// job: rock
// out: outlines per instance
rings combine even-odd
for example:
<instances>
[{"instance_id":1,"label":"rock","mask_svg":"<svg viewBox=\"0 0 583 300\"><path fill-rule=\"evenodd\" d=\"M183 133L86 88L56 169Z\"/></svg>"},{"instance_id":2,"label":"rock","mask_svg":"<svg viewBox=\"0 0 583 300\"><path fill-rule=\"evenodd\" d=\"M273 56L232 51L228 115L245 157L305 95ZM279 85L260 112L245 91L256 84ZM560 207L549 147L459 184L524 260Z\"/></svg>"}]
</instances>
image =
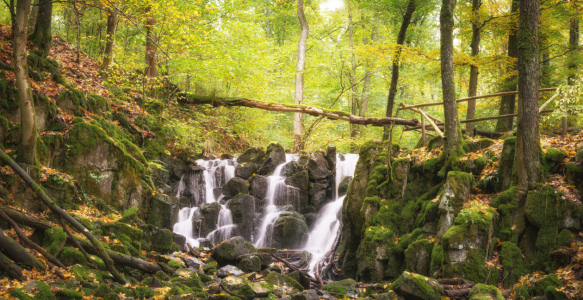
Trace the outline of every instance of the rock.
<instances>
[{"instance_id":1,"label":"rock","mask_svg":"<svg viewBox=\"0 0 583 300\"><path fill-rule=\"evenodd\" d=\"M249 183L245 180L241 178L235 177L234 177L226 183L223 187L223 193L226 199L230 199L239 194L248 194L249 190Z\"/></svg>"},{"instance_id":2,"label":"rock","mask_svg":"<svg viewBox=\"0 0 583 300\"><path fill-rule=\"evenodd\" d=\"M197 271L201 268L200 267L204 265L204 262L203 262L196 258L187 256L183 258L189 270Z\"/></svg>"},{"instance_id":3,"label":"rock","mask_svg":"<svg viewBox=\"0 0 583 300\"><path fill-rule=\"evenodd\" d=\"M263 281L268 284L270 288L279 287L279 288L290 292L294 290L300 291L304 290L303 286L291 277L274 272L270 272L268 275L263 278Z\"/></svg>"},{"instance_id":4,"label":"rock","mask_svg":"<svg viewBox=\"0 0 583 300\"><path fill-rule=\"evenodd\" d=\"M394 161L392 165L392 171L394 182L395 187L394 196L396 199L400 199L404 198L407 186L408 180L408 175L410 168L410 160L407 158L402 158Z\"/></svg>"},{"instance_id":5,"label":"rock","mask_svg":"<svg viewBox=\"0 0 583 300\"><path fill-rule=\"evenodd\" d=\"M408 299L417 300L440 300L443 289L435 279L430 278L420 275L404 271L398 279L391 284L389 288Z\"/></svg>"},{"instance_id":6,"label":"rock","mask_svg":"<svg viewBox=\"0 0 583 300\"><path fill-rule=\"evenodd\" d=\"M310 261L312 258L312 254L309 252L305 250L301 252L300 257L299 265L301 266L304 265L309 265Z\"/></svg>"},{"instance_id":7,"label":"rock","mask_svg":"<svg viewBox=\"0 0 583 300\"><path fill-rule=\"evenodd\" d=\"M318 215L315 213L307 213L303 215L306 221L307 226L310 227L316 222Z\"/></svg>"},{"instance_id":8,"label":"rock","mask_svg":"<svg viewBox=\"0 0 583 300\"><path fill-rule=\"evenodd\" d=\"M441 215L438 227L438 236L443 236L448 229L453 225L455 218L461 209L464 202L468 199L473 181L474 180L472 175L464 172L454 171L450 171L447 176L445 188L440 198L439 210Z\"/></svg>"},{"instance_id":9,"label":"rock","mask_svg":"<svg viewBox=\"0 0 583 300\"><path fill-rule=\"evenodd\" d=\"M227 240L223 242L217 246L212 250L211 257L217 261L220 265L233 264L237 264L237 258L243 255L257 253L257 249L252 245L245 241L243 237L238 236Z\"/></svg>"},{"instance_id":10,"label":"rock","mask_svg":"<svg viewBox=\"0 0 583 300\"><path fill-rule=\"evenodd\" d=\"M270 254L276 255L278 254L278 250L274 248L259 248L258 251L260 255L261 262L262 268L265 268L269 266L273 261L273 257L271 255L267 255ZM267 253L269 253L268 254L264 254Z\"/></svg>"},{"instance_id":11,"label":"rock","mask_svg":"<svg viewBox=\"0 0 583 300\"><path fill-rule=\"evenodd\" d=\"M391 290L390 292L379 294L375 294L371 295L372 298L376 300L406 300L404 297L398 294Z\"/></svg>"},{"instance_id":12,"label":"rock","mask_svg":"<svg viewBox=\"0 0 583 300\"><path fill-rule=\"evenodd\" d=\"M260 166L258 169L258 173L261 175L268 175L272 173L278 165L286 162L285 151L281 145L276 143L271 143L267 148L265 156L261 162Z\"/></svg>"},{"instance_id":13,"label":"rock","mask_svg":"<svg viewBox=\"0 0 583 300\"><path fill-rule=\"evenodd\" d=\"M493 140L487 138L483 138L476 141L463 141L463 148L466 153L476 152L483 149L487 148L491 146L495 143Z\"/></svg>"},{"instance_id":14,"label":"rock","mask_svg":"<svg viewBox=\"0 0 583 300\"><path fill-rule=\"evenodd\" d=\"M255 293L257 297L266 297L271 293L272 289L267 283L263 282L251 282L250 281L249 286L254 293Z\"/></svg>"},{"instance_id":15,"label":"rock","mask_svg":"<svg viewBox=\"0 0 583 300\"><path fill-rule=\"evenodd\" d=\"M351 176L344 176L338 186L338 195L336 196L340 197L346 195L350 183L353 177Z\"/></svg>"},{"instance_id":16,"label":"rock","mask_svg":"<svg viewBox=\"0 0 583 300\"><path fill-rule=\"evenodd\" d=\"M200 207L200 219L193 218L193 224L194 232L199 232L200 236L204 237L208 235L212 231L216 229L218 219L221 208L221 205L217 202L213 202L211 203L205 204Z\"/></svg>"},{"instance_id":17,"label":"rock","mask_svg":"<svg viewBox=\"0 0 583 300\"><path fill-rule=\"evenodd\" d=\"M308 236L308 227L303 216L296 212L291 213L282 213L275 223L272 237L273 243L276 248L294 249L304 244L304 243Z\"/></svg>"},{"instance_id":18,"label":"rock","mask_svg":"<svg viewBox=\"0 0 583 300\"><path fill-rule=\"evenodd\" d=\"M172 229L174 224L177 222L179 210L177 197L164 195L156 192L148 197L145 202L145 209L139 211L140 215L146 223L159 227L168 229Z\"/></svg>"},{"instance_id":19,"label":"rock","mask_svg":"<svg viewBox=\"0 0 583 300\"><path fill-rule=\"evenodd\" d=\"M433 244L426 239L422 239L411 243L405 251L405 265L407 270L416 273L426 276L430 276L430 262Z\"/></svg>"},{"instance_id":20,"label":"rock","mask_svg":"<svg viewBox=\"0 0 583 300\"><path fill-rule=\"evenodd\" d=\"M491 285L487 285L479 283L472 287L471 291L469 295L469 300L503 300L505 299L502 294L500 290L496 287Z\"/></svg>"},{"instance_id":21,"label":"rock","mask_svg":"<svg viewBox=\"0 0 583 300\"><path fill-rule=\"evenodd\" d=\"M328 163L322 152L313 152L308 162L308 169L310 180L314 181L324 179L331 175L329 168Z\"/></svg>"},{"instance_id":22,"label":"rock","mask_svg":"<svg viewBox=\"0 0 583 300\"><path fill-rule=\"evenodd\" d=\"M296 271L286 274L288 276L292 278L302 285L305 289L309 289L311 284L310 280L305 274L298 271Z\"/></svg>"},{"instance_id":23,"label":"rock","mask_svg":"<svg viewBox=\"0 0 583 300\"><path fill-rule=\"evenodd\" d=\"M443 139L439 136L435 136L428 141L427 146L427 150L429 151L443 147L445 143L444 139Z\"/></svg>"},{"instance_id":24,"label":"rock","mask_svg":"<svg viewBox=\"0 0 583 300\"><path fill-rule=\"evenodd\" d=\"M565 169L565 180L568 184L576 187L580 190L583 190L583 166L582 168L580 164L571 163L571 162L566 164Z\"/></svg>"},{"instance_id":25,"label":"rock","mask_svg":"<svg viewBox=\"0 0 583 300\"><path fill-rule=\"evenodd\" d=\"M335 146L333 145L329 145L326 151L325 157L328 164L329 169L331 170L335 170L336 166L336 162L337 150Z\"/></svg>"},{"instance_id":26,"label":"rock","mask_svg":"<svg viewBox=\"0 0 583 300\"><path fill-rule=\"evenodd\" d=\"M237 267L243 271L248 273L255 272L260 272L261 270L262 263L261 262L261 257L258 255L246 255L237 266Z\"/></svg>"},{"instance_id":27,"label":"rock","mask_svg":"<svg viewBox=\"0 0 583 300\"><path fill-rule=\"evenodd\" d=\"M319 208L325 203L326 199L327 190L328 186L328 182L326 180L322 180L322 182L316 182L311 184L309 190L310 200L310 204L313 208L317 210Z\"/></svg>"},{"instance_id":28,"label":"rock","mask_svg":"<svg viewBox=\"0 0 583 300\"><path fill-rule=\"evenodd\" d=\"M265 152L260 148L258 148L254 147L256 148L251 148L249 149L240 156L237 158L237 162L240 164L248 162L257 163L259 163L265 156Z\"/></svg>"},{"instance_id":29,"label":"rock","mask_svg":"<svg viewBox=\"0 0 583 300\"><path fill-rule=\"evenodd\" d=\"M516 137L511 137L504 140L503 148L501 154L500 162L498 170L498 174L500 189L502 191L506 190L509 188L512 181L512 172L514 160L516 144Z\"/></svg>"},{"instance_id":30,"label":"rock","mask_svg":"<svg viewBox=\"0 0 583 300\"><path fill-rule=\"evenodd\" d=\"M239 276L244 274L244 272L236 267L231 265L227 265L217 270L217 276L221 278L227 277L230 276Z\"/></svg>"},{"instance_id":31,"label":"rock","mask_svg":"<svg viewBox=\"0 0 583 300\"><path fill-rule=\"evenodd\" d=\"M255 175L250 179L251 185L251 195L252 195L260 199L264 199L266 196L267 191L268 187L268 179L265 177L259 175Z\"/></svg>"},{"instance_id":32,"label":"rock","mask_svg":"<svg viewBox=\"0 0 583 300\"><path fill-rule=\"evenodd\" d=\"M225 153L221 155L220 158L222 160L230 160L234 158L233 155L226 153Z\"/></svg>"},{"instance_id":33,"label":"rock","mask_svg":"<svg viewBox=\"0 0 583 300\"><path fill-rule=\"evenodd\" d=\"M567 158L567 154L563 149L548 148L544 156L545 165L548 169L550 173L556 173L560 171L562 163L565 158Z\"/></svg>"},{"instance_id":34,"label":"rock","mask_svg":"<svg viewBox=\"0 0 583 300\"><path fill-rule=\"evenodd\" d=\"M308 171L305 170L294 174L292 177L286 178L285 183L286 185L294 187L298 189L299 198L299 202L298 207L294 207L296 211L303 212L310 206L309 201L309 191L308 193L309 186Z\"/></svg>"},{"instance_id":35,"label":"rock","mask_svg":"<svg viewBox=\"0 0 583 300\"><path fill-rule=\"evenodd\" d=\"M344 279L344 280L333 282L329 282L320 288L324 291L331 293L337 297L345 296L358 297L359 295L359 291L357 287L356 288L357 282L352 279Z\"/></svg>"},{"instance_id":36,"label":"rock","mask_svg":"<svg viewBox=\"0 0 583 300\"><path fill-rule=\"evenodd\" d=\"M245 195L239 194L230 200L229 207L232 213L233 223L237 225L237 231L241 236L247 240L251 240L255 225L255 198L250 195Z\"/></svg>"},{"instance_id":37,"label":"rock","mask_svg":"<svg viewBox=\"0 0 583 300\"><path fill-rule=\"evenodd\" d=\"M143 237L141 241L142 247L145 250L150 251L154 251L162 253L170 253L175 251L179 251L184 244L178 245L174 243L173 233L169 230L164 228L160 228L152 225L144 225L143 228Z\"/></svg>"},{"instance_id":38,"label":"rock","mask_svg":"<svg viewBox=\"0 0 583 300\"><path fill-rule=\"evenodd\" d=\"M248 162L240 164L238 164L235 168L235 176L239 178L241 178L247 180L257 172L258 168L257 164Z\"/></svg>"},{"instance_id":39,"label":"rock","mask_svg":"<svg viewBox=\"0 0 583 300\"><path fill-rule=\"evenodd\" d=\"M281 174L286 177L291 177L295 174L304 170L304 168L296 161L292 161L288 163L282 168L282 172Z\"/></svg>"},{"instance_id":40,"label":"rock","mask_svg":"<svg viewBox=\"0 0 583 300\"><path fill-rule=\"evenodd\" d=\"M503 267L503 284L505 288L511 288L515 284L516 284L521 277L529 273L529 264L525 262L521 251L514 243L510 241L505 241L502 246L500 253L500 261Z\"/></svg>"}]
</instances>

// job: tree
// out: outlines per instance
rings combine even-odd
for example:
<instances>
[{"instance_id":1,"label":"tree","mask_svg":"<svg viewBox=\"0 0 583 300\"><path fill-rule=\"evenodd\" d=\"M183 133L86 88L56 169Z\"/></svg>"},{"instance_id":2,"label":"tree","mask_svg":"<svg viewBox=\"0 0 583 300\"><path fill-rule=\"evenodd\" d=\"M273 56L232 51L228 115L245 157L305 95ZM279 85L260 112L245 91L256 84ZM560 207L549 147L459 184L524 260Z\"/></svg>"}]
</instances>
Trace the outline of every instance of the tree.
<instances>
[{"instance_id":1,"label":"tree","mask_svg":"<svg viewBox=\"0 0 583 300\"><path fill-rule=\"evenodd\" d=\"M443 0L440 15L440 35L441 46L440 50L441 62L441 74L444 112L445 126L445 144L441 155L448 161L451 162L456 158L463 153L461 134L461 127L459 126L458 109L456 100L453 64L453 37L455 0ZM447 163L444 170L448 167Z\"/></svg>"},{"instance_id":2,"label":"tree","mask_svg":"<svg viewBox=\"0 0 583 300\"><path fill-rule=\"evenodd\" d=\"M472 38L470 48L471 46L471 54L472 58L476 59L480 52L479 45L480 47L481 30L482 24L480 24L479 14L479 10L482 4L481 0L472 0ZM468 92L468 97L476 96L477 92L479 70L478 69L477 63L473 62L470 67L470 74ZM476 101L471 99L468 103L467 114L466 119L474 119L475 117ZM470 122L471 123L466 123L466 133L471 136L475 135L474 134L474 124Z\"/></svg>"},{"instance_id":3,"label":"tree","mask_svg":"<svg viewBox=\"0 0 583 300\"><path fill-rule=\"evenodd\" d=\"M403 15L403 20L399 32L397 39L397 48L396 52L393 57L392 66L392 71L391 80L387 102L386 112L385 117L392 117L394 104L399 76L399 67L402 50L402 46L405 41L407 29L411 21L412 16L416 9L416 0L409 0L407 7ZM384 140L388 139L388 128L385 128L384 132L383 139ZM453 19L452 21L452 31L453 29Z\"/></svg>"},{"instance_id":4,"label":"tree","mask_svg":"<svg viewBox=\"0 0 583 300\"><path fill-rule=\"evenodd\" d=\"M502 90L514 91L517 87L517 77L514 73L517 68L517 64L515 60L518 56L518 39L516 27L512 21L508 38L507 49L508 56L511 61L510 65L507 69L507 73L513 74L507 77L507 78L502 85ZM515 95L509 95L507 96L502 96L499 111L499 115L514 114L515 106ZM509 118L502 118L497 120L496 131L501 132L512 130L513 124L513 117ZM519 0L512 0L511 9L511 15L513 16L518 13L519 5Z\"/></svg>"},{"instance_id":5,"label":"tree","mask_svg":"<svg viewBox=\"0 0 583 300\"><path fill-rule=\"evenodd\" d=\"M109 8L108 11L107 26L106 43L103 60L100 70L101 74L106 74L105 72L109 69L113 61L115 40L115 34L116 34L119 17L118 12L116 8Z\"/></svg>"},{"instance_id":6,"label":"tree","mask_svg":"<svg viewBox=\"0 0 583 300\"><path fill-rule=\"evenodd\" d=\"M21 131L17 154L17 161L23 164L33 166L36 161L36 148L37 132L34 106L31 87L28 77L27 54L27 43L28 23L31 7L31 0L18 0L16 8L16 12L15 23L13 24L14 32L13 51L14 67L14 71L16 79L16 85L20 107L21 119Z\"/></svg>"},{"instance_id":7,"label":"tree","mask_svg":"<svg viewBox=\"0 0 583 300\"><path fill-rule=\"evenodd\" d=\"M146 14L146 43L145 60L146 64L145 75L148 77L152 78L157 76L157 53L156 36L154 33L155 26L156 24L156 20L152 12L152 6L148 5L145 10Z\"/></svg>"},{"instance_id":8,"label":"tree","mask_svg":"<svg viewBox=\"0 0 583 300\"><path fill-rule=\"evenodd\" d=\"M33 42L39 49L45 58L49 53L52 42L52 32L51 28L52 20L53 0L40 0L38 3L38 15L36 18L36 24L31 39Z\"/></svg>"},{"instance_id":9,"label":"tree","mask_svg":"<svg viewBox=\"0 0 583 300\"><path fill-rule=\"evenodd\" d=\"M538 0L520 0L518 38L518 89L519 95L517 120L518 118L514 171L519 191L525 193L530 189L535 188L540 176L540 155L539 118L539 73L540 69L539 60L538 37L539 5Z\"/></svg>"},{"instance_id":10,"label":"tree","mask_svg":"<svg viewBox=\"0 0 583 300\"><path fill-rule=\"evenodd\" d=\"M301 34L298 45L298 59L296 68L295 83L295 104L303 104L304 77L304 73L306 57L306 41L309 35L309 26L306 19L303 6L304 4L303 0L297 0L297 12L301 27ZM302 150L303 122L301 113L294 113L294 151L297 152Z\"/></svg>"},{"instance_id":11,"label":"tree","mask_svg":"<svg viewBox=\"0 0 583 300\"><path fill-rule=\"evenodd\" d=\"M39 8L39 0L34 0L31 13L29 20L29 32L34 32L35 27L37 20Z\"/></svg>"}]
</instances>

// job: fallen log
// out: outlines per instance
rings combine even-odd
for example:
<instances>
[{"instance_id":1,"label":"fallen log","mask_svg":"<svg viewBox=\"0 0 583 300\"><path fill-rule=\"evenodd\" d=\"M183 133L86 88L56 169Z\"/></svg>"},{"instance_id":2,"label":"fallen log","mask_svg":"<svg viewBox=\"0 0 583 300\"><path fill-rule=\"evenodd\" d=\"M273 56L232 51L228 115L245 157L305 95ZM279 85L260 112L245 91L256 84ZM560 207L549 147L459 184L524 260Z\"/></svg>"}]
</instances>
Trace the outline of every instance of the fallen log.
<instances>
[{"instance_id":1,"label":"fallen log","mask_svg":"<svg viewBox=\"0 0 583 300\"><path fill-rule=\"evenodd\" d=\"M387 118L365 117L360 117L344 112L320 108L312 106L288 104L270 103L241 98L225 98L210 96L203 96L186 93L180 93L178 97L178 103L185 105L210 105L214 107L233 107L238 106L261 109L271 111L286 112L303 113L314 116L321 116L333 120L339 120L346 121L352 124L377 126L381 127L392 124L399 125L417 126L420 122L416 119Z\"/></svg>"},{"instance_id":2,"label":"fallen log","mask_svg":"<svg viewBox=\"0 0 583 300\"><path fill-rule=\"evenodd\" d=\"M8 236L4 234L3 230L0 228L0 251L5 255L16 263L21 263L40 270L46 270L46 265L40 260L33 255L25 248Z\"/></svg>"},{"instance_id":3,"label":"fallen log","mask_svg":"<svg viewBox=\"0 0 583 300\"><path fill-rule=\"evenodd\" d=\"M0 270L7 274L10 277L17 280L22 281L26 278L23 276L21 268L17 265L11 260L3 254L0 251Z\"/></svg>"},{"instance_id":4,"label":"fallen log","mask_svg":"<svg viewBox=\"0 0 583 300\"><path fill-rule=\"evenodd\" d=\"M200 258L203 258L204 256L203 254L193 249L191 245L187 243L188 249L189 249L189 253L193 256Z\"/></svg>"}]
</instances>

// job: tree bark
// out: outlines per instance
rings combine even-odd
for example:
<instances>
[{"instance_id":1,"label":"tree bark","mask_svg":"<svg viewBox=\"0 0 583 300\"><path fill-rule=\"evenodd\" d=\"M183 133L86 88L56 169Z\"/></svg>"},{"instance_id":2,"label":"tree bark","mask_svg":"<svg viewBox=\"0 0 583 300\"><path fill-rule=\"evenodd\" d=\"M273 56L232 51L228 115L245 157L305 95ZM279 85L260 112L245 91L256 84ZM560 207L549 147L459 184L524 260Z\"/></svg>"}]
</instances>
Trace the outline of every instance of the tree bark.
<instances>
[{"instance_id":1,"label":"tree bark","mask_svg":"<svg viewBox=\"0 0 583 300\"><path fill-rule=\"evenodd\" d=\"M28 27L29 33L30 33L34 32L39 10L39 0L34 0L34 5L33 3L31 14L29 18L29 29Z\"/></svg>"},{"instance_id":2,"label":"tree bark","mask_svg":"<svg viewBox=\"0 0 583 300\"><path fill-rule=\"evenodd\" d=\"M400 60L402 52L402 45L404 44L406 36L406 32L411 21L412 16L416 9L416 0L409 0L407 7L403 15L403 19L397 39L397 47L396 52L393 57L392 66L392 71L391 80L387 102L386 112L385 117L392 117L393 115L394 101L396 96L398 80L399 76L399 70ZM384 128L383 140L387 140L389 137L389 128Z\"/></svg>"},{"instance_id":3,"label":"tree bark","mask_svg":"<svg viewBox=\"0 0 583 300\"><path fill-rule=\"evenodd\" d=\"M220 98L181 93L177 100L180 104L199 105L211 105L215 107L219 107L223 106L230 107L239 106L262 109L271 111L288 112L307 114L314 116L322 116L332 120L338 120L347 121L353 124L379 126L383 126L392 124L399 125L417 126L420 123L415 119L386 118L360 117L343 112L335 111L311 106L278 104L274 103L269 103L239 98Z\"/></svg>"},{"instance_id":4,"label":"tree bark","mask_svg":"<svg viewBox=\"0 0 583 300\"><path fill-rule=\"evenodd\" d=\"M351 52L350 56L351 66L349 77L349 83L351 87L351 112L354 116L358 114L359 101L358 92L358 87L356 83L356 72L357 70L356 57L354 53L354 31L353 14L351 1L347 0L346 3L348 11L349 41ZM350 127L350 135L352 139L355 139L358 133L358 128L356 124L352 124ZM355 153L358 149L358 146L354 143L351 148Z\"/></svg>"},{"instance_id":5,"label":"tree bark","mask_svg":"<svg viewBox=\"0 0 583 300\"><path fill-rule=\"evenodd\" d=\"M156 24L156 20L153 15L151 11L152 9L150 5L146 9L146 26L147 30L146 35L146 43L145 60L146 64L145 75L150 78L156 77L158 73L157 70L157 54L156 37L154 33L155 26Z\"/></svg>"},{"instance_id":6,"label":"tree bark","mask_svg":"<svg viewBox=\"0 0 583 300\"><path fill-rule=\"evenodd\" d=\"M36 163L36 148L37 132L35 114L32 92L28 76L27 55L27 51L26 46L27 42L28 22L31 6L31 0L20 0L17 2L13 48L14 70L16 79L16 84L20 106L21 120L21 131L17 155L17 162L32 166Z\"/></svg>"},{"instance_id":7,"label":"tree bark","mask_svg":"<svg viewBox=\"0 0 583 300\"><path fill-rule=\"evenodd\" d=\"M107 27L106 39L106 43L103 60L102 64L100 68L100 71L102 75L106 76L106 72L110 67L113 61L115 41L115 36L119 19L117 9L112 8L108 10Z\"/></svg>"},{"instance_id":8,"label":"tree bark","mask_svg":"<svg viewBox=\"0 0 583 300\"><path fill-rule=\"evenodd\" d=\"M514 60L518 58L518 39L516 26L513 25L509 33L507 49L508 56L512 61L506 72L509 73L514 73L517 69L517 61ZM502 96L499 111L499 115L514 114L515 108L515 95ZM513 118L509 118L507 119L498 119L496 127L496 131L501 132L511 131L513 127ZM517 75L511 75L506 79L502 85L502 90L514 91L517 87ZM511 15L518 14L519 6L519 0L513 0L511 6Z\"/></svg>"},{"instance_id":9,"label":"tree bark","mask_svg":"<svg viewBox=\"0 0 583 300\"><path fill-rule=\"evenodd\" d=\"M27 265L32 268L35 268L39 270L45 270L46 268L45 264L40 260L33 255L25 248L8 236L5 235L2 229L0 229L0 249L2 253L17 263L22 263Z\"/></svg>"},{"instance_id":10,"label":"tree bark","mask_svg":"<svg viewBox=\"0 0 583 300\"><path fill-rule=\"evenodd\" d=\"M21 268L17 265L11 260L7 257L4 254L0 253L0 270L1 270L12 278L18 280L22 281L26 278L23 276Z\"/></svg>"},{"instance_id":11,"label":"tree bark","mask_svg":"<svg viewBox=\"0 0 583 300\"><path fill-rule=\"evenodd\" d=\"M471 52L471 57L475 60L479 54L480 50L479 48L481 36L481 27L482 25L479 18L479 10L482 4L481 0L472 0L472 29ZM478 78L479 72L477 64L474 62L470 67L470 73L468 93L468 97L472 97L477 95ZM467 108L467 115L466 119L475 119L476 101L474 100L469 100ZM474 123L468 122L470 123L466 123L466 133L474 137Z\"/></svg>"},{"instance_id":12,"label":"tree bark","mask_svg":"<svg viewBox=\"0 0 583 300\"><path fill-rule=\"evenodd\" d=\"M45 57L49 54L52 42L52 20L53 0L39 0L38 3L38 15L36 18L36 24L34 27L34 31L31 38L33 42L41 51L44 57Z\"/></svg>"},{"instance_id":13,"label":"tree bark","mask_svg":"<svg viewBox=\"0 0 583 300\"><path fill-rule=\"evenodd\" d=\"M459 124L458 109L456 100L453 61L453 37L455 0L443 0L440 15L440 32L441 46L440 50L441 56L441 72L444 114L445 136L445 143L442 155L447 159L459 155L463 151L461 143L461 128Z\"/></svg>"},{"instance_id":14,"label":"tree bark","mask_svg":"<svg viewBox=\"0 0 583 300\"><path fill-rule=\"evenodd\" d=\"M575 85L575 80L576 78L578 65L577 60L578 54L577 49L579 46L580 35L579 33L580 29L579 20L579 15L574 15L576 16L571 17L570 21L569 42L569 48L571 52L569 59L568 70L569 68L568 83L570 85ZM574 9L577 10L576 1L573 1Z\"/></svg>"},{"instance_id":15,"label":"tree bark","mask_svg":"<svg viewBox=\"0 0 583 300\"><path fill-rule=\"evenodd\" d=\"M516 146L514 170L519 191L525 193L530 189L535 188L539 179L540 153L539 120L539 77L540 67L539 62L538 39L539 4L538 0L520 0L520 10L518 36L519 40L519 75L518 88L519 92L518 111L517 141Z\"/></svg>"},{"instance_id":16,"label":"tree bark","mask_svg":"<svg viewBox=\"0 0 583 300\"><path fill-rule=\"evenodd\" d=\"M297 11L298 17L301 27L301 34L298 45L298 59L296 68L295 83L295 104L303 104L304 86L304 73L306 58L306 44L309 34L309 27L304 12L304 0L297 0ZM303 117L301 113L294 113L294 152L299 152L303 147L302 137L303 135Z\"/></svg>"}]
</instances>

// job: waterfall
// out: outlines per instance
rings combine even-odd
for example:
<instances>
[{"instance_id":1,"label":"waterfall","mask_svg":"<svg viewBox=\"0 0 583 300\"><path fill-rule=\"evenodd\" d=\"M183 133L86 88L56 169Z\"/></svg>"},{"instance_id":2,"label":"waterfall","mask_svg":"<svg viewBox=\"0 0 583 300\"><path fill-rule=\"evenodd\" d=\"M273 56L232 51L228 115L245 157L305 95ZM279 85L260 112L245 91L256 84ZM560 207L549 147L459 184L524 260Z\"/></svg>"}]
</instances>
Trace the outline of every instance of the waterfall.
<instances>
[{"instance_id":1,"label":"waterfall","mask_svg":"<svg viewBox=\"0 0 583 300\"><path fill-rule=\"evenodd\" d=\"M340 183L345 176L353 176L355 171L358 155L354 154L337 154L336 159L336 179L335 177L336 198L333 202L329 203L320 209L318 216L311 230L307 241L303 249L311 253L310 266L310 273L313 273L315 267L320 260L331 250L338 235L341 224L340 214L345 196L338 197L338 187Z\"/></svg>"},{"instance_id":2,"label":"waterfall","mask_svg":"<svg viewBox=\"0 0 583 300\"><path fill-rule=\"evenodd\" d=\"M195 219L200 217L200 212L199 208L195 207L185 207L180 210L177 223L174 224L173 228L173 232L181 235L186 238L186 243L194 247L199 247L199 242L194 235L193 228L193 222ZM186 244L183 246L186 247Z\"/></svg>"},{"instance_id":3,"label":"waterfall","mask_svg":"<svg viewBox=\"0 0 583 300\"><path fill-rule=\"evenodd\" d=\"M205 183L205 202L208 203L216 202L217 200L215 197L215 189L222 187L223 185L235 176L235 170L236 160L204 160L200 159L195 162L206 169L203 172L204 179Z\"/></svg>"},{"instance_id":4,"label":"waterfall","mask_svg":"<svg viewBox=\"0 0 583 300\"><path fill-rule=\"evenodd\" d=\"M216 245L224 240L231 238L234 230L236 226L233 221L231 210L226 207L230 201L228 201L225 205L221 205L221 210L220 210L217 222L217 229L209 233L206 238L211 241Z\"/></svg>"}]
</instances>

